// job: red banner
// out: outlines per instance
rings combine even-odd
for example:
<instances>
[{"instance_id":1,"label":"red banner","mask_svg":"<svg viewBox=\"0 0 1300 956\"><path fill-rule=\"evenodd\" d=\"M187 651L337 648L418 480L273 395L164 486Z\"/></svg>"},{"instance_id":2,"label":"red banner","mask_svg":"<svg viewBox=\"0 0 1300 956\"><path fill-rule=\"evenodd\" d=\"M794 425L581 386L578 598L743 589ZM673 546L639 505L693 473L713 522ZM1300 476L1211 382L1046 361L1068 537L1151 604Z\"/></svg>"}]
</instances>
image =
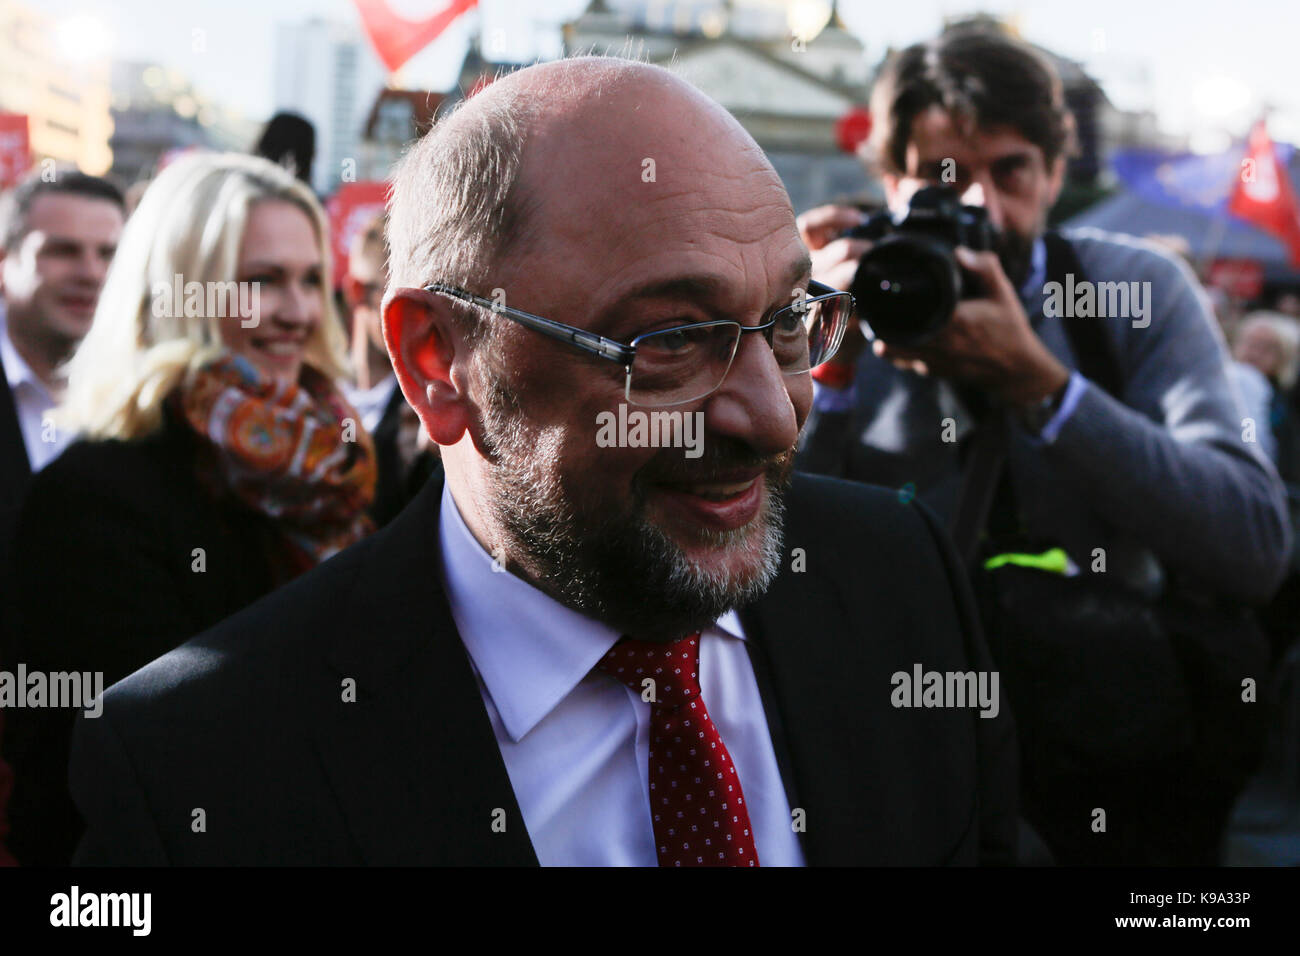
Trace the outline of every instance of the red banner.
<instances>
[{"instance_id":1,"label":"red banner","mask_svg":"<svg viewBox=\"0 0 1300 956\"><path fill-rule=\"evenodd\" d=\"M28 117L24 114L0 113L0 190L12 187L24 176L31 166L28 126Z\"/></svg>"},{"instance_id":2,"label":"red banner","mask_svg":"<svg viewBox=\"0 0 1300 956\"><path fill-rule=\"evenodd\" d=\"M1251 131L1246 155L1228 205L1229 212L1278 237L1288 246L1292 266L1300 267L1300 210L1288 171L1278 159L1265 123L1262 119Z\"/></svg>"},{"instance_id":3,"label":"red banner","mask_svg":"<svg viewBox=\"0 0 1300 956\"><path fill-rule=\"evenodd\" d=\"M334 287L339 289L348 267L348 251L356 235L360 232L377 216L384 211L389 185L384 181L361 181L342 184L326 204L330 225L330 238Z\"/></svg>"},{"instance_id":4,"label":"red banner","mask_svg":"<svg viewBox=\"0 0 1300 956\"><path fill-rule=\"evenodd\" d=\"M390 72L394 72L421 50L432 42L459 16L477 5L478 0L447 0L444 8L423 20L411 21L394 13L386 0L353 0L362 18L363 26L379 58Z\"/></svg>"}]
</instances>

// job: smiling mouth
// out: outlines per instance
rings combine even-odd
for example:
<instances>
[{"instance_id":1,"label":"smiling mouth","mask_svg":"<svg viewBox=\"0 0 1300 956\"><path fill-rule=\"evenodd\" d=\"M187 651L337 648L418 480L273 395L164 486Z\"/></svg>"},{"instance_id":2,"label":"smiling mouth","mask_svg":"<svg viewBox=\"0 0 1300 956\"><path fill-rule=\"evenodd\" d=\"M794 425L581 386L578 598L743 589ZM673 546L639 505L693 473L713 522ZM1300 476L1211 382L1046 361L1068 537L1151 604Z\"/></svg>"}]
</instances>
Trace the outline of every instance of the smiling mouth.
<instances>
[{"instance_id":1,"label":"smiling mouth","mask_svg":"<svg viewBox=\"0 0 1300 956\"><path fill-rule=\"evenodd\" d=\"M730 476L713 480L661 482L654 485L655 497L674 523L689 529L705 528L715 531L733 531L751 524L762 511L766 482L762 471L748 477Z\"/></svg>"},{"instance_id":2,"label":"smiling mouth","mask_svg":"<svg viewBox=\"0 0 1300 956\"><path fill-rule=\"evenodd\" d=\"M710 501L720 502L734 499L748 492L758 479L756 476L744 481L722 482L667 483L660 486L675 493L687 494Z\"/></svg>"},{"instance_id":3,"label":"smiling mouth","mask_svg":"<svg viewBox=\"0 0 1300 956\"><path fill-rule=\"evenodd\" d=\"M280 339L278 340L255 340L254 344L259 350L274 356L292 357L301 354L306 344L305 339Z\"/></svg>"}]
</instances>

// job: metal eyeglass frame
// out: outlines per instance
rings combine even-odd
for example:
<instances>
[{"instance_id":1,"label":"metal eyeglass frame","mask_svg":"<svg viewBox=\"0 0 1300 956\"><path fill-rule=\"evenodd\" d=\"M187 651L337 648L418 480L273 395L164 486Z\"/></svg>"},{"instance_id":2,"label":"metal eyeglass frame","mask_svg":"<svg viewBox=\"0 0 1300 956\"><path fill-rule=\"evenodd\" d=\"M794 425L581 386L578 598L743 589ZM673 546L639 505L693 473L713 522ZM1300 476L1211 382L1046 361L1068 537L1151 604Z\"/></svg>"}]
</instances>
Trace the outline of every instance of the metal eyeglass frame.
<instances>
[{"instance_id":1,"label":"metal eyeglass frame","mask_svg":"<svg viewBox=\"0 0 1300 956\"><path fill-rule=\"evenodd\" d=\"M623 343L592 332L529 313L442 283L434 283L423 287L423 291L443 294L505 316L525 327L584 352L616 362L626 369L625 396L630 396L632 366L640 340L666 332L722 325L738 326L742 337L746 333L763 332L768 345L772 346L771 330L782 315L789 311L805 311L815 303L838 297L847 297L850 322L856 311L856 302L851 294L811 280L807 290L814 295L775 311L768 322L750 327L730 320L713 320L658 330L638 336L629 343ZM837 342L823 359L822 363L832 358L841 343ZM792 375L811 371L811 367L783 374ZM713 390L721 386L726 373Z\"/></svg>"}]
</instances>

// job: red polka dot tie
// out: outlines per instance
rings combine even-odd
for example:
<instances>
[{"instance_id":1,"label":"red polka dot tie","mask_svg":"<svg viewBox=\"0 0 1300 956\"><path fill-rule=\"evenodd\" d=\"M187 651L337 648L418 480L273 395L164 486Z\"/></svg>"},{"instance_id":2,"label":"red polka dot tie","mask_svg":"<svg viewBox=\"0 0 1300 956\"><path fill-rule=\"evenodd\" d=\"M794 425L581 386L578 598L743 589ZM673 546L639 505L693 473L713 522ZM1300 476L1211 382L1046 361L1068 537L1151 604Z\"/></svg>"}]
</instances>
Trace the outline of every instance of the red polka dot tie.
<instances>
[{"instance_id":1,"label":"red polka dot tie","mask_svg":"<svg viewBox=\"0 0 1300 956\"><path fill-rule=\"evenodd\" d=\"M596 665L651 703L649 766L651 815L660 866L758 866L758 860L742 788L732 760L702 701L699 680L699 634L694 634L670 644L652 643L624 637Z\"/></svg>"}]
</instances>

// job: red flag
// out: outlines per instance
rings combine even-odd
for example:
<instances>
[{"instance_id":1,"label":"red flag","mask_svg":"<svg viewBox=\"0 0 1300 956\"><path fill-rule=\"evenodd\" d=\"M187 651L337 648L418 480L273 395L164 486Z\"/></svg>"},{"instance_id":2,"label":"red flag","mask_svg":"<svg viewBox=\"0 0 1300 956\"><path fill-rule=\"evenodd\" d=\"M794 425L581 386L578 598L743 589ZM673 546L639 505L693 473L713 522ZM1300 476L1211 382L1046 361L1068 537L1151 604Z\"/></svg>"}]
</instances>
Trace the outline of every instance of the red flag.
<instances>
[{"instance_id":1,"label":"red flag","mask_svg":"<svg viewBox=\"0 0 1300 956\"><path fill-rule=\"evenodd\" d=\"M447 0L445 7L427 18L417 21L408 20L394 13L390 8L387 0L353 0L363 21L363 26L378 56L390 72L394 72L418 52L433 41L459 16L477 5L478 0Z\"/></svg>"},{"instance_id":2,"label":"red flag","mask_svg":"<svg viewBox=\"0 0 1300 956\"><path fill-rule=\"evenodd\" d=\"M1240 173L1227 207L1229 212L1280 238L1288 247L1291 265L1300 267L1300 208L1287 169L1278 159L1264 120L1260 120L1252 129Z\"/></svg>"},{"instance_id":3,"label":"red flag","mask_svg":"<svg viewBox=\"0 0 1300 956\"><path fill-rule=\"evenodd\" d=\"M31 165L29 146L28 117L24 114L0 113L0 190L8 188L20 181Z\"/></svg>"}]
</instances>

